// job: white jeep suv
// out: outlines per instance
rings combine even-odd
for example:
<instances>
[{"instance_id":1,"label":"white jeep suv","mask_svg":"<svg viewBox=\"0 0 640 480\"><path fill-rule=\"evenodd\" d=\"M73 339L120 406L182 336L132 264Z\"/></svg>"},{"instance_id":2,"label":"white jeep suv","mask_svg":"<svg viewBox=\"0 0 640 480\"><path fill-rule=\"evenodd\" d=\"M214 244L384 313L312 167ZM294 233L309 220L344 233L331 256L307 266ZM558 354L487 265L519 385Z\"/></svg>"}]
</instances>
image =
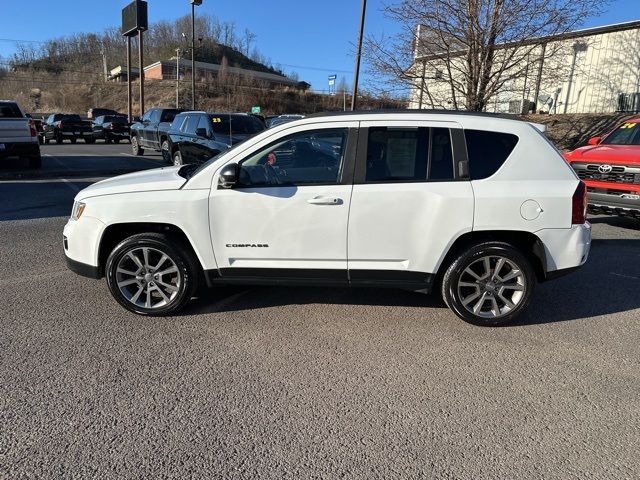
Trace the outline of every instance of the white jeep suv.
<instances>
[{"instance_id":1,"label":"white jeep suv","mask_svg":"<svg viewBox=\"0 0 640 480\"><path fill-rule=\"evenodd\" d=\"M511 321L529 306L536 283L572 271L586 261L590 245L590 225L585 221L586 187L535 124L484 114L406 111L315 115L267 130L198 166L171 167L130 174L99 182L77 193L71 217L64 230L64 249L70 269L95 279L105 276L112 295L125 308L143 315L170 315L185 306L199 285L244 284L395 287L427 292L439 288L447 305L462 319L480 325L501 325Z\"/></svg>"}]
</instances>

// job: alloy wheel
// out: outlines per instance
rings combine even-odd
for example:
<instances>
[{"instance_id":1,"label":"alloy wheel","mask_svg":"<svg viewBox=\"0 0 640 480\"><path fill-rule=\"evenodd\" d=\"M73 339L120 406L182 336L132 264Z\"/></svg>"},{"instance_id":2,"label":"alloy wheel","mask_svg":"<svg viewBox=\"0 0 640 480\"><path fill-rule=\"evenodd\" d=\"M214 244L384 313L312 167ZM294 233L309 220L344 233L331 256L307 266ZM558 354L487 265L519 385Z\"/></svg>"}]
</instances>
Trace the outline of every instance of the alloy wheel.
<instances>
[{"instance_id":1,"label":"alloy wheel","mask_svg":"<svg viewBox=\"0 0 640 480\"><path fill-rule=\"evenodd\" d=\"M525 275L522 270L516 263L509 259L501 256L493 255L482 257L474 261L465 268L459 277L457 286L458 290L458 295L464 308L474 315L485 318L498 318L507 315L515 309L525 297L527 287Z\"/></svg>"},{"instance_id":2,"label":"alloy wheel","mask_svg":"<svg viewBox=\"0 0 640 480\"><path fill-rule=\"evenodd\" d=\"M130 302L138 307L149 309L157 309L165 306L172 302L179 293L182 281L180 272L175 262L165 253L157 249L149 247L137 247L129 250L120 258L116 270L116 283L121 294Z\"/></svg>"}]
</instances>

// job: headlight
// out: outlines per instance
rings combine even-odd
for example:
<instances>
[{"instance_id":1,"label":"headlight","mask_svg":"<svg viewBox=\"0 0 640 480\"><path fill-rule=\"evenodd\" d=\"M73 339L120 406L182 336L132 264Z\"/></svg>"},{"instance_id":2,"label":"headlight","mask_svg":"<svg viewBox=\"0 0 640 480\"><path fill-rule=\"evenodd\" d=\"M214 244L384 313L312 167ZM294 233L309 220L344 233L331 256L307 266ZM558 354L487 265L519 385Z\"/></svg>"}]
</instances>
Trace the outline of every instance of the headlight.
<instances>
[{"instance_id":1,"label":"headlight","mask_svg":"<svg viewBox=\"0 0 640 480\"><path fill-rule=\"evenodd\" d=\"M73 205L71 216L72 220L78 220L81 216L83 213L86 206L86 204L84 203L75 201Z\"/></svg>"}]
</instances>

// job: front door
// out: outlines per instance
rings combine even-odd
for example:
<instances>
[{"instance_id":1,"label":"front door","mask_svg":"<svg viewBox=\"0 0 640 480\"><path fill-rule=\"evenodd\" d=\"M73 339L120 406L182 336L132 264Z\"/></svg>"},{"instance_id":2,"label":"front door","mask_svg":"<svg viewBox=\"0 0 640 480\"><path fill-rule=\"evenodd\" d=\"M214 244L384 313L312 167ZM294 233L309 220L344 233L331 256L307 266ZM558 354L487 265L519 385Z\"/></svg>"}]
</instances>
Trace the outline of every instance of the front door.
<instances>
[{"instance_id":1,"label":"front door","mask_svg":"<svg viewBox=\"0 0 640 480\"><path fill-rule=\"evenodd\" d=\"M352 187L352 178L358 122L336 122L319 126L300 126L291 128L264 140L232 162L238 162L240 169L240 181L234 189L218 188L218 178L215 174L210 203L210 226L216 260L222 276L325 280L329 282L347 282L347 226Z\"/></svg>"}]
</instances>

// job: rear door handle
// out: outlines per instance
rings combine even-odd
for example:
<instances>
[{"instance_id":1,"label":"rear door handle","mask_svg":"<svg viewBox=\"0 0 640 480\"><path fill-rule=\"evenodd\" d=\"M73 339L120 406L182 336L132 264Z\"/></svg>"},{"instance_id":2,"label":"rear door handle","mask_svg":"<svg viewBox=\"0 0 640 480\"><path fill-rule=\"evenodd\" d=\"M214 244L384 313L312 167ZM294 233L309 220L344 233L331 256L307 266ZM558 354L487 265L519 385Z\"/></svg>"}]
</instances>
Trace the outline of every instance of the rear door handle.
<instances>
[{"instance_id":1,"label":"rear door handle","mask_svg":"<svg viewBox=\"0 0 640 480\"><path fill-rule=\"evenodd\" d=\"M314 198L307 200L308 203L314 205L341 205L343 202L341 198L335 197L316 196Z\"/></svg>"}]
</instances>

